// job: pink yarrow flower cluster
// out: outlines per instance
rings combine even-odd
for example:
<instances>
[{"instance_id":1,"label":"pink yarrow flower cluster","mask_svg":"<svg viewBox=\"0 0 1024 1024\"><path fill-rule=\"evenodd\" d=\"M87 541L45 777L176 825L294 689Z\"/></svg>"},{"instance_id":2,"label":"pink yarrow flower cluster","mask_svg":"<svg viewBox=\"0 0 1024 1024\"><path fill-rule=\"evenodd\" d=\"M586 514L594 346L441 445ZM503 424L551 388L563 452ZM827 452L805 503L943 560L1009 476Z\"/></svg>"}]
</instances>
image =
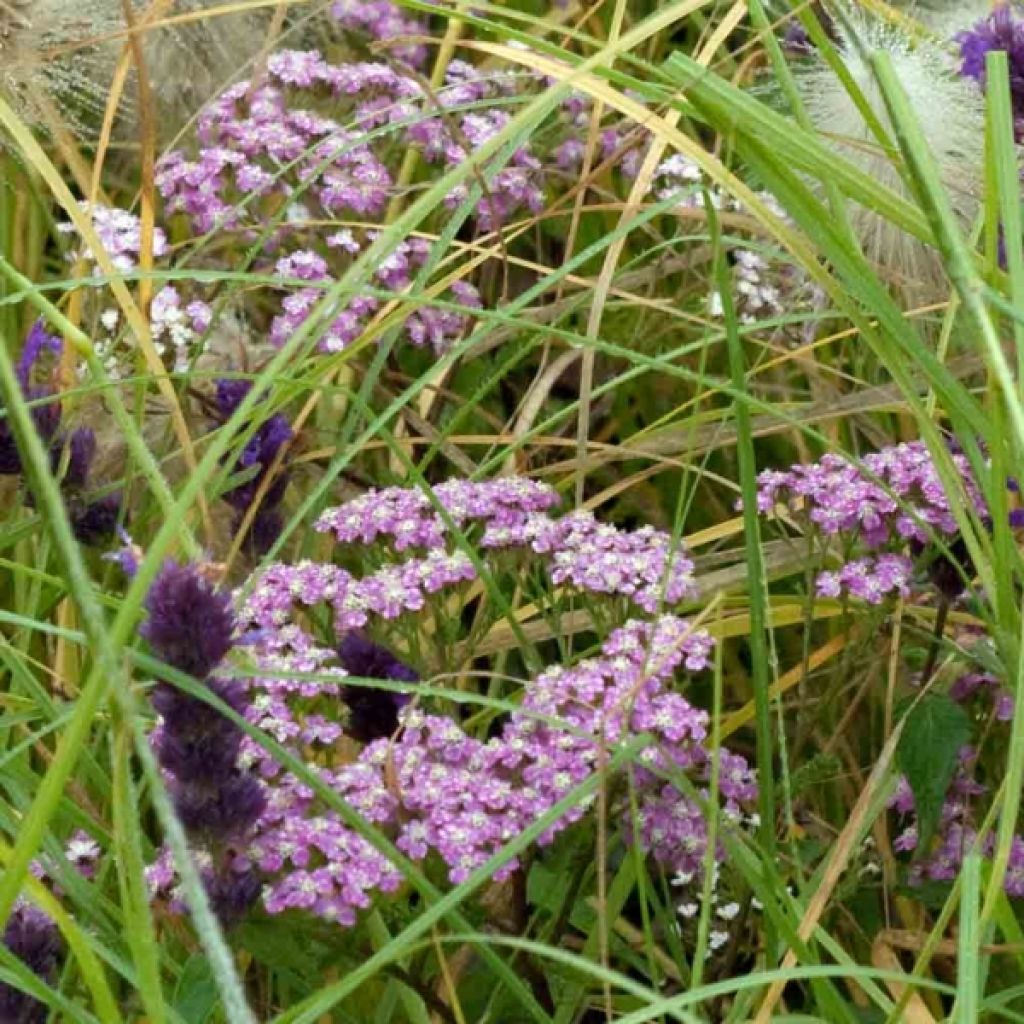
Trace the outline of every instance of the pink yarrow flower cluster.
<instances>
[{"instance_id":1,"label":"pink yarrow flower cluster","mask_svg":"<svg viewBox=\"0 0 1024 1024\"><path fill-rule=\"evenodd\" d=\"M568 585L593 594L624 597L646 611L654 613L663 605L673 605L694 595L693 562L668 534L648 526L632 532L599 522L590 512L576 512L559 518L549 514L559 500L555 491L544 485L517 477L483 482L452 480L432 488L434 497L454 526L464 529L473 521L483 526L479 545L483 550L525 549L543 557L554 583ZM401 574L426 573L437 565L473 578L473 566L463 551L447 551L448 525L425 494L415 489L392 488L372 492L322 514L314 529L332 532L340 542L366 545L385 538L397 552L412 548L430 548L426 559L402 563ZM347 592L340 604L347 608L352 598Z\"/></svg>"},{"instance_id":2,"label":"pink yarrow flower cluster","mask_svg":"<svg viewBox=\"0 0 1024 1024\"><path fill-rule=\"evenodd\" d=\"M804 310L810 312L822 309L824 295L801 268L760 246L756 248L739 245L732 248L733 301L741 322L748 324ZM701 210L707 202L718 211L749 214L747 207L716 186L706 183L700 166L686 155L675 153L658 163L648 193L658 201L674 201L674 209ZM782 222L788 221L787 215L772 193L760 190L756 195L760 203ZM708 298L708 312L715 318L723 315L722 296L716 290ZM810 320L801 332L806 343L813 335L815 320ZM781 326L780 331L791 331L793 326Z\"/></svg>"},{"instance_id":3,"label":"pink yarrow flower cluster","mask_svg":"<svg viewBox=\"0 0 1024 1024\"><path fill-rule=\"evenodd\" d=\"M330 13L340 26L350 31L367 36L373 42L389 44L389 53L413 67L419 68L426 62L427 49L424 44L413 40L429 35L429 28L425 20L417 19L389 0L334 0L330 8ZM406 36L409 41L402 41Z\"/></svg>"},{"instance_id":4,"label":"pink yarrow flower cluster","mask_svg":"<svg viewBox=\"0 0 1024 1024\"><path fill-rule=\"evenodd\" d=\"M185 300L178 286L166 285L157 289L149 308L149 326L155 349L161 355L172 355L174 370L183 371L201 349L201 339L212 323L212 309L201 299ZM82 201L78 205L92 227L116 271L127 275L138 269L142 246L141 218L126 210ZM113 377L121 376L124 352L118 351L118 335L123 325L120 310L113 304L99 310L96 320L97 352ZM85 261L96 277L103 274L95 254L85 242L68 253L69 262ZM166 233L159 227L154 227L151 255L161 260L169 254ZM80 239L75 223L68 221L58 224L58 232Z\"/></svg>"},{"instance_id":5,"label":"pink yarrow flower cluster","mask_svg":"<svg viewBox=\"0 0 1024 1024\"><path fill-rule=\"evenodd\" d=\"M979 814L979 800L988 789L974 778L974 770L978 751L966 745L959 751L959 764L943 803L936 832L936 838L928 850L919 851L919 838L913 793L906 779L901 778L889 805L906 823L893 842L893 850L916 855L908 871L908 880L912 886L930 882L951 882L957 878L966 855L974 849L979 837L976 824ZM1013 836L1003 889L1012 898L1024 898L1024 836ZM990 858L995 851L995 836L991 832L979 843L979 853Z\"/></svg>"},{"instance_id":6,"label":"pink yarrow flower cluster","mask_svg":"<svg viewBox=\"0 0 1024 1024\"><path fill-rule=\"evenodd\" d=\"M673 871L699 871L706 847L705 812L668 780L685 771L698 788L707 786L711 756L704 746L708 716L670 688L675 673L703 671L713 648L708 634L669 614L649 623L632 620L609 636L599 655L572 666L552 666L527 684L524 699L497 736L485 741L471 736L454 720L426 712L413 700L390 705L394 735L368 743L352 764L312 770L366 820L383 829L403 853L416 861L437 854L458 883L582 783L617 745L647 734L652 739L631 772L640 811L636 841ZM692 563L657 530L620 531L578 514L554 519L557 494L545 485L519 477L479 482L453 480L433 487L432 498L412 487L377 490L324 513L316 526L346 545L376 551L377 566L360 577L338 566L307 561L268 566L239 603L239 630L257 668L246 713L249 720L299 755L332 750L343 735L336 706L347 689L335 651L315 639L305 624L318 606L332 611L333 639L422 611L431 595L475 579L477 570L465 551L450 548L453 527L474 539L484 559L515 549L537 555L551 566L553 580L657 609L666 580L670 602L692 593ZM391 892L401 884L401 873L367 841L317 800L314 791L247 738L238 762L265 782L266 808L234 870L258 869L266 880L262 901L269 913L302 910L349 925L377 892ZM722 754L720 795L725 812L737 822L757 792L753 775L741 756ZM585 813L590 801L581 801L540 836L544 843ZM173 900L175 880L169 862L154 876ZM416 683L408 680L398 690L415 696ZM517 867L513 860L497 874L503 878ZM603 567L599 578L589 574L593 564ZM412 670L391 679L415 680Z\"/></svg>"},{"instance_id":7,"label":"pink yarrow flower cluster","mask_svg":"<svg viewBox=\"0 0 1024 1024\"><path fill-rule=\"evenodd\" d=\"M793 466L789 471L766 470L760 474L757 500L759 513L768 515L782 505L805 518L827 540L834 538L844 540L844 550L855 541L870 551L868 555L848 560L839 570L823 572L817 577L818 594L834 598L846 593L876 605L892 594L907 594L914 565L906 550L917 551L929 543L932 534L953 539L959 529L941 480L925 444L908 441L865 456L859 465L838 454L827 454L817 463ZM960 475L966 499L981 517L987 516L987 509L965 456L953 453L953 462Z\"/></svg>"},{"instance_id":8,"label":"pink yarrow flower cluster","mask_svg":"<svg viewBox=\"0 0 1024 1024\"><path fill-rule=\"evenodd\" d=\"M416 862L435 854L446 865L451 882L461 882L590 777L618 745L646 734L652 739L634 776L640 813L638 841L671 871L699 871L705 859L707 836L704 810L667 780L669 772L686 771L705 796L712 761L704 745L708 716L668 688L677 670L697 671L706 667L712 643L707 634L674 617L665 616L652 623L630 622L610 636L599 656L570 667L552 666L527 685L522 705L497 736L484 742L467 734L457 722L410 705L400 711L398 734L366 745L355 761L336 770L319 769L319 775L359 814L385 832L405 855ZM270 772L268 806L245 855L268 879L262 899L269 914L299 909L342 924L352 924L376 893L396 890L402 876L372 845L317 802L312 790L288 774ZM743 758L723 752L720 797L726 814L736 821L757 793L753 775ZM553 821L538 839L542 846L588 811L593 797L587 797ZM511 859L494 873L497 879L508 877L519 865ZM615 804L628 830L628 800Z\"/></svg>"},{"instance_id":9,"label":"pink yarrow flower cluster","mask_svg":"<svg viewBox=\"0 0 1024 1024\"><path fill-rule=\"evenodd\" d=\"M419 149L426 161L446 168L464 163L468 146L476 148L502 128L510 116L500 110L448 112L451 108L501 97L508 89L503 75L482 76L472 66L456 60L449 66L447 84L431 98L417 79L384 63L330 64L316 51L284 50L270 56L264 79L232 85L200 114L196 158L175 149L160 161L156 178L168 213L185 213L197 233L238 230L248 239L264 238L266 269L281 280L281 311L272 321L270 339L280 346L300 328L324 293L377 235L372 226L394 194L393 165L410 146ZM493 230L520 208L539 210L543 201L539 162L524 147L491 176L474 214L482 230ZM405 336L412 344L442 352L464 333L481 298L471 283L458 280L434 304L424 304L404 323ZM335 352L354 342L383 303L378 296L361 294L348 298L329 313L320 348ZM413 236L401 242L373 271L373 286L393 293L410 287L431 252L427 239ZM346 216L363 222L326 231L322 228ZM467 193L460 187L449 198L449 205L458 205ZM280 226L267 229L279 208L285 212ZM338 104L345 104L347 119L337 120ZM435 116L435 100L446 116Z\"/></svg>"}]
</instances>

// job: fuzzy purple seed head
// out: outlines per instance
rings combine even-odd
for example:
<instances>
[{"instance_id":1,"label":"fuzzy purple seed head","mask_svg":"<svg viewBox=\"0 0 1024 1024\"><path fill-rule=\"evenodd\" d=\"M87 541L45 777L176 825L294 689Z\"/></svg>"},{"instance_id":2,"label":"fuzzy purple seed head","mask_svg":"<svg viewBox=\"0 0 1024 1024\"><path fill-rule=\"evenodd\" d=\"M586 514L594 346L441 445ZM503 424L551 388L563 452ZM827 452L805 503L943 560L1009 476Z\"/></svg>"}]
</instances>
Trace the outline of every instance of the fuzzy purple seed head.
<instances>
[{"instance_id":1,"label":"fuzzy purple seed head","mask_svg":"<svg viewBox=\"0 0 1024 1024\"><path fill-rule=\"evenodd\" d=\"M984 88L986 76L986 56L991 51L1005 51L1008 60L1010 87L1017 139L1024 137L1024 21L1012 4L1004 3L996 7L991 14L977 22L971 29L958 34L955 39L960 48L962 76L975 80Z\"/></svg>"},{"instance_id":2,"label":"fuzzy purple seed head","mask_svg":"<svg viewBox=\"0 0 1024 1024\"><path fill-rule=\"evenodd\" d=\"M346 733L360 742L367 743L392 735L398 727L398 713L409 701L409 696L360 686L343 686L340 692L349 709L349 717ZM346 634L339 645L338 654L341 666L353 677L415 683L421 678L414 669L399 660L387 649L373 642L363 633L353 631Z\"/></svg>"},{"instance_id":3,"label":"fuzzy purple seed head","mask_svg":"<svg viewBox=\"0 0 1024 1024\"><path fill-rule=\"evenodd\" d=\"M3 944L35 974L50 985L55 984L62 949L58 929L47 915L27 903L20 902L12 910L3 933ZM25 993L0 982L0 1020L6 1024L42 1024L49 1018L49 1011L45 1004Z\"/></svg>"},{"instance_id":4,"label":"fuzzy purple seed head","mask_svg":"<svg viewBox=\"0 0 1024 1024\"><path fill-rule=\"evenodd\" d=\"M219 591L192 566L182 566L168 559L154 581L145 602L149 617L140 632L163 661L173 667L198 679L205 679L231 648L235 619L229 594Z\"/></svg>"}]
</instances>

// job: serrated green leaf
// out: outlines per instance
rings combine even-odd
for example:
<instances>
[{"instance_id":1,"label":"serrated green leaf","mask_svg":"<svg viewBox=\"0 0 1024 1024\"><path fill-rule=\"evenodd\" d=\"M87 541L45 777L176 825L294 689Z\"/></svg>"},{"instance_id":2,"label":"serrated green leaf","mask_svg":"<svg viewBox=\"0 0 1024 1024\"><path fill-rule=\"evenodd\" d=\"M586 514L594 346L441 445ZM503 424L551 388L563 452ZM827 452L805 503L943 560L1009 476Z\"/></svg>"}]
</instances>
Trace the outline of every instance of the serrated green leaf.
<instances>
[{"instance_id":1,"label":"serrated green leaf","mask_svg":"<svg viewBox=\"0 0 1024 1024\"><path fill-rule=\"evenodd\" d=\"M936 694L925 697L910 710L897 750L897 763L907 779L913 794L917 816L918 850L922 852L926 850L937 826L944 798L957 764L960 750L970 738L970 721L963 708L947 696Z\"/></svg>"}]
</instances>

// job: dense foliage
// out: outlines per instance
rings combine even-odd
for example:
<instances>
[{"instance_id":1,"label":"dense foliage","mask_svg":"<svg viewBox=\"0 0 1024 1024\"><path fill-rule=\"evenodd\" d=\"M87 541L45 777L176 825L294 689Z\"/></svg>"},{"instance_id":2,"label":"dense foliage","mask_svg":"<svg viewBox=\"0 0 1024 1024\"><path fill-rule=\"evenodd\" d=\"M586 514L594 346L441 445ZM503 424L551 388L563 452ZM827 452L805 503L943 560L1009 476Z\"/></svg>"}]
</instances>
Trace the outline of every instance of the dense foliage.
<instances>
[{"instance_id":1,"label":"dense foliage","mask_svg":"<svg viewBox=\"0 0 1024 1024\"><path fill-rule=\"evenodd\" d=\"M0 0L0 970L0 1022L375 1022L817 1021L839 1023L1024 1020L1024 710L1023 675L1024 271L1020 144L1024 138L1024 8L1015 1L705 0L468 4L460 0L340 0L291 4Z\"/></svg>"}]
</instances>

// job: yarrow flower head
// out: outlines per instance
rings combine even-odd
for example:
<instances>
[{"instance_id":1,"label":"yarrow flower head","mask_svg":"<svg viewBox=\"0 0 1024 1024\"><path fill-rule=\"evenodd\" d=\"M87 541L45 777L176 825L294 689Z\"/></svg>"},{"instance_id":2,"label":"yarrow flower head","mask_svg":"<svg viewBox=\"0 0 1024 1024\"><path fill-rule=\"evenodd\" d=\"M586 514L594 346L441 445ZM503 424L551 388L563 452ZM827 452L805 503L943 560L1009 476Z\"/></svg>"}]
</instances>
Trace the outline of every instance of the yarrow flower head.
<instances>
[{"instance_id":1,"label":"yarrow flower head","mask_svg":"<svg viewBox=\"0 0 1024 1024\"><path fill-rule=\"evenodd\" d=\"M653 623L632 621L610 635L599 655L573 666L552 666L527 684L521 708L512 713L500 732L486 741L472 737L453 719L426 713L409 703L399 711L396 731L364 747L355 762L320 774L351 807L392 836L399 849L417 862L436 852L456 884L601 768L603 746L632 741L647 733L655 739L632 774L639 802L640 828L634 840L669 870L702 871L707 845L704 811L668 781L673 772L687 771L699 786L707 787L712 757L704 747L709 717L670 689L670 680L678 670L699 671L708 665L711 637L680 619L666 615ZM286 772L268 770L268 803L245 855L269 877L263 904L271 915L297 909L343 924L352 924L375 892L393 891L402 875L332 812L319 807L311 790ZM269 676L264 694L258 681L254 704L273 710L275 728L287 743L332 742L312 715L302 724L293 704L280 698L299 694L299 681L283 689L281 652L289 647L296 653L292 664L306 667L299 653L316 651L293 624L278 622L276 629L263 631L255 649ZM721 754L720 791L729 821L737 821L756 794L756 783L743 757ZM543 833L543 845L585 814L591 800L578 802ZM350 656L361 655L382 666L374 672L395 671L388 656L361 643L349 643ZM629 801L623 788L613 801L632 840ZM325 597L309 575L303 598ZM505 878L518 868L512 860L495 877Z\"/></svg>"},{"instance_id":2,"label":"yarrow flower head","mask_svg":"<svg viewBox=\"0 0 1024 1024\"><path fill-rule=\"evenodd\" d=\"M905 549L916 555L928 548L934 534L956 547L959 528L941 479L928 450L922 442L906 442L863 457L860 467L842 455L826 454L818 463L792 466L788 471L766 470L760 474L757 500L759 513L770 514L781 504L806 517L826 539L841 537L860 541L872 554L849 560L840 570L824 572L817 579L818 594L835 598L845 592L877 605L890 594L906 594L914 566ZM988 509L965 456L955 451L950 457L960 475L965 498L982 520L988 517ZM933 580L942 592L956 596L963 588L963 569L937 560L930 565Z\"/></svg>"},{"instance_id":3,"label":"yarrow flower head","mask_svg":"<svg viewBox=\"0 0 1024 1024\"><path fill-rule=\"evenodd\" d=\"M686 772L700 791L708 786L714 756L705 746L709 717L670 687L676 672L700 672L710 663L711 637L667 613L650 623L631 620L607 637L598 656L572 665L553 665L526 684L521 704L489 739L473 737L457 721L405 701L397 708L388 695L345 683L345 673L413 682L416 674L363 631L422 610L432 595L476 577L473 563L461 550L448 550L453 525L496 567L509 554L533 557L563 583L653 609L693 593L692 564L667 536L652 530L622 531L580 516L553 517L554 491L528 480L502 478L491 482L447 481L426 494L410 487L374 491L323 514L317 529L334 534L342 545L376 551L385 563L359 578L334 564L272 564L249 586L238 616L261 674L253 680L249 720L295 750L330 748L341 731L316 710L319 701L341 697L351 706L358 693L373 693L373 737L364 730L358 705L349 723L364 745L352 763L318 773L350 806L391 836L399 849L416 861L437 853L456 884L600 769L603 747L652 737L632 772L640 817L632 818L625 789L612 791L628 838L672 871L702 872L707 846L706 814L671 782L673 773ZM348 925L375 894L399 886L402 875L333 813L320 807L313 791L253 745L244 746L242 759L255 767L267 788L267 807L244 854L269 879L262 901L270 914L300 909ZM757 790L754 776L742 756L719 754L719 789L729 826L740 825ZM327 670L335 656L306 630L324 616L303 611L322 605L333 611L333 632L342 634L334 676ZM549 826L539 841L544 844L587 813L591 800L582 800ZM497 876L504 878L518 867L510 861ZM588 562L601 565L600 574L587 573Z\"/></svg>"}]
</instances>

